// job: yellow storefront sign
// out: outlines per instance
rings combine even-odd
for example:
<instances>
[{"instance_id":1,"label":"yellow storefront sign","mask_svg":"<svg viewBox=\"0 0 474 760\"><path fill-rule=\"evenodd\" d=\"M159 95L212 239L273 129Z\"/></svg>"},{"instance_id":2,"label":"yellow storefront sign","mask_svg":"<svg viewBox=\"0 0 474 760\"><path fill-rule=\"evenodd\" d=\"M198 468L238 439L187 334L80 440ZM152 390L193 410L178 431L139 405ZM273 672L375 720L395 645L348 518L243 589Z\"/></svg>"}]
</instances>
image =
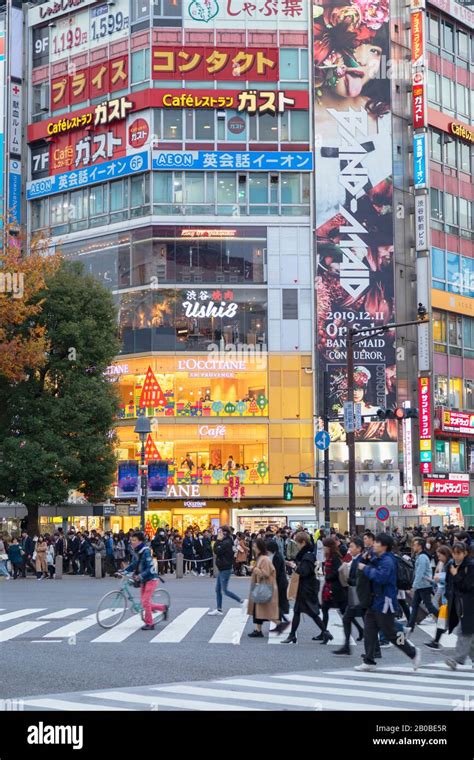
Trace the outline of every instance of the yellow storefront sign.
<instances>
[{"instance_id":1,"label":"yellow storefront sign","mask_svg":"<svg viewBox=\"0 0 474 760\"><path fill-rule=\"evenodd\" d=\"M447 311L454 312L474 317L474 298L463 296L434 289L432 291L432 306Z\"/></svg>"}]
</instances>

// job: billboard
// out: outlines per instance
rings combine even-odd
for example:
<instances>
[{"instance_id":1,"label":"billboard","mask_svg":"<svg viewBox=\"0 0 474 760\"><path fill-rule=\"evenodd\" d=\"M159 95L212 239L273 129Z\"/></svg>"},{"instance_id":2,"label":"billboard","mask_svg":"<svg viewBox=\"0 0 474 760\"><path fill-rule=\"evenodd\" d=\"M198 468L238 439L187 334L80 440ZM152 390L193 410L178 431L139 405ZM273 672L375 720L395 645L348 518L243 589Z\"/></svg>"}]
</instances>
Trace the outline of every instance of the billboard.
<instances>
[{"instance_id":1,"label":"billboard","mask_svg":"<svg viewBox=\"0 0 474 760\"><path fill-rule=\"evenodd\" d=\"M0 198L1 202L0 217L0 230L3 226L3 215L5 212L5 204L4 200L5 196L4 178L5 174L4 159L4 146L5 142L4 131L4 97L5 75L5 38L4 17L0 21Z\"/></svg>"},{"instance_id":2,"label":"billboard","mask_svg":"<svg viewBox=\"0 0 474 760\"><path fill-rule=\"evenodd\" d=\"M313 5L313 44L315 99L316 228L317 258L316 286L317 309L317 353L319 374L327 370L329 381L329 413L338 414L347 398L347 368L346 331L349 326L360 328L381 326L394 321L394 250L392 196L392 158L390 80L380 73L381 60L389 60L389 6L386 0L376 0L369 5L361 0L346 2L323 1ZM396 401L395 335L393 331L358 342L355 349L354 400L362 405L362 415L375 415L378 409L392 407ZM367 421L356 435L357 440L372 441L398 440L396 421ZM330 431L332 440L344 440L344 429L337 421Z\"/></svg>"},{"instance_id":3,"label":"billboard","mask_svg":"<svg viewBox=\"0 0 474 760\"><path fill-rule=\"evenodd\" d=\"M152 77L156 80L199 80L203 81L214 80L225 81L242 80L267 82L279 80L279 48L209 47L184 46L180 48L167 46L160 46L152 48Z\"/></svg>"},{"instance_id":4,"label":"billboard","mask_svg":"<svg viewBox=\"0 0 474 760\"><path fill-rule=\"evenodd\" d=\"M306 30L310 3L306 0L259 0L259 2L250 2L246 0L183 0L183 18L185 28L201 29L205 30L214 26L221 29L230 29L235 30L236 26L252 28L261 30L279 27Z\"/></svg>"}]
</instances>

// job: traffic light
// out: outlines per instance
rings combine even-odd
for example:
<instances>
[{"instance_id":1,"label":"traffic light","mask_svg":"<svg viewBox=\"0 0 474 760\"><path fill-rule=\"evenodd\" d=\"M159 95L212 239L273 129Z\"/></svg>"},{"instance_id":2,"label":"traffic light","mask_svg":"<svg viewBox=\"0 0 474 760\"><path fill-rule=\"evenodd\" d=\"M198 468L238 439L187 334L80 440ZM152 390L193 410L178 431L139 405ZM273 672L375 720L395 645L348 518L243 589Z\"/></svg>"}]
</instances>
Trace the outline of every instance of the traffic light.
<instances>
[{"instance_id":1,"label":"traffic light","mask_svg":"<svg viewBox=\"0 0 474 760\"><path fill-rule=\"evenodd\" d=\"M293 498L293 485L292 483L287 481L284 485L283 497L285 501L291 501Z\"/></svg>"},{"instance_id":2,"label":"traffic light","mask_svg":"<svg viewBox=\"0 0 474 760\"><path fill-rule=\"evenodd\" d=\"M397 407L396 409L390 410L379 409L376 414L378 420L383 421L393 419L400 421L404 419L411 418L418 418L418 410L414 408L407 408Z\"/></svg>"},{"instance_id":3,"label":"traffic light","mask_svg":"<svg viewBox=\"0 0 474 760\"><path fill-rule=\"evenodd\" d=\"M418 304L417 313L417 319L421 322L427 321L427 310L425 306L421 303Z\"/></svg>"}]
</instances>

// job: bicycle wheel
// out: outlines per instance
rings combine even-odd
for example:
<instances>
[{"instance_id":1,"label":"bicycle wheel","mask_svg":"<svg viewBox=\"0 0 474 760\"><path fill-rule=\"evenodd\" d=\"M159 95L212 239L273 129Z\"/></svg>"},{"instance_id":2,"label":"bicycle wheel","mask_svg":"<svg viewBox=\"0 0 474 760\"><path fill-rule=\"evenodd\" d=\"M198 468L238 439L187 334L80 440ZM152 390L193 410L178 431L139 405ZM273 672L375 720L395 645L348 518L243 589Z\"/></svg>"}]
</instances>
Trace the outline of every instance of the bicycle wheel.
<instances>
[{"instance_id":1,"label":"bicycle wheel","mask_svg":"<svg viewBox=\"0 0 474 760\"><path fill-rule=\"evenodd\" d=\"M171 599L169 593L163 589L159 588L156 588L152 595L151 602L152 605L165 605L169 609L171 603ZM142 609L141 615L143 620L145 620L144 615L144 610Z\"/></svg>"},{"instance_id":2,"label":"bicycle wheel","mask_svg":"<svg viewBox=\"0 0 474 760\"><path fill-rule=\"evenodd\" d=\"M109 629L120 623L126 613L128 601L126 595L120 590L108 592L99 602L97 609L96 616L98 624L104 628Z\"/></svg>"}]
</instances>

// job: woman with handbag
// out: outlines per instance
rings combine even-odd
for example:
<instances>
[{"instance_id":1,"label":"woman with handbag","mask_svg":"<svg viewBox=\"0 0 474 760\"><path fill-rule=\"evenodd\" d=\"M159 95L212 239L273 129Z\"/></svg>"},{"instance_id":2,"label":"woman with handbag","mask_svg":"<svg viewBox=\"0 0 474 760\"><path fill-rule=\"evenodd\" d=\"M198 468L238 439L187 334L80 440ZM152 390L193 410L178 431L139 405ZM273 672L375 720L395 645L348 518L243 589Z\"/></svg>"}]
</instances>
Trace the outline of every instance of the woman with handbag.
<instances>
[{"instance_id":1,"label":"woman with handbag","mask_svg":"<svg viewBox=\"0 0 474 760\"><path fill-rule=\"evenodd\" d=\"M309 535L301 530L293 537L298 547L298 551L294 562L288 563L294 571L291 577L288 593L289 598L295 598L295 602L290 633L282 643L297 643L296 632L299 626L301 614L306 614L312 619L321 631L323 631L323 624L319 616L319 604L318 597L319 583L315 574L315 555L311 548Z\"/></svg>"},{"instance_id":2,"label":"woman with handbag","mask_svg":"<svg viewBox=\"0 0 474 760\"><path fill-rule=\"evenodd\" d=\"M454 564L451 548L447 546L440 545L436 551L436 556L438 561L435 570L434 579L436 586L434 599L439 606L435 636L433 640L429 642L425 642L425 646L431 649L440 649L440 639L447 628L448 620L448 613L446 593L446 576L450 566Z\"/></svg>"},{"instance_id":3,"label":"woman with handbag","mask_svg":"<svg viewBox=\"0 0 474 760\"><path fill-rule=\"evenodd\" d=\"M268 555L266 544L264 538L259 538L253 543L256 562L252 572L248 608L248 614L252 614L255 628L248 636L252 638L263 638L262 625L265 621L273 621L276 626L276 632L281 633L279 617L278 590L276 580L276 574L274 565Z\"/></svg>"},{"instance_id":4,"label":"woman with handbag","mask_svg":"<svg viewBox=\"0 0 474 760\"><path fill-rule=\"evenodd\" d=\"M44 578L48 578L48 565L46 557L46 554L48 546L47 543L42 535L40 535L36 543L35 548L35 561L37 581Z\"/></svg>"}]
</instances>

